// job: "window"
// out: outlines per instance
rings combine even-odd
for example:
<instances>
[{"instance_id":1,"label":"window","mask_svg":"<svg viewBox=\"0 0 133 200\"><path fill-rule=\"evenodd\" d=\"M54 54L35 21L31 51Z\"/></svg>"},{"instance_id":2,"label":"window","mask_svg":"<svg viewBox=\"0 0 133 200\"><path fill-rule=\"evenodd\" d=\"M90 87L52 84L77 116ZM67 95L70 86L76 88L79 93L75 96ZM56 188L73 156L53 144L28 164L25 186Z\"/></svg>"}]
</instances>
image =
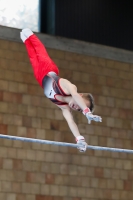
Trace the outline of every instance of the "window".
<instances>
[{"instance_id":1,"label":"window","mask_svg":"<svg viewBox=\"0 0 133 200\"><path fill-rule=\"evenodd\" d=\"M22 28L29 28L34 31L37 32L39 32L39 0L0 0L0 25L17 28L21 29Z\"/></svg>"}]
</instances>

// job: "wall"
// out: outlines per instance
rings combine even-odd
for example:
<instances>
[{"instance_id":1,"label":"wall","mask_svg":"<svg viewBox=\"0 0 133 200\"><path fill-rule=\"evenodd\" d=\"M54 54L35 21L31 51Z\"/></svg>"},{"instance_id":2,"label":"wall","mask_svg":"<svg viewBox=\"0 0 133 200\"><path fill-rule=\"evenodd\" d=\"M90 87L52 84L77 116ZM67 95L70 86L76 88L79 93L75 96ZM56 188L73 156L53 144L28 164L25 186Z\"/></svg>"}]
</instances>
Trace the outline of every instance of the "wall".
<instances>
[{"instance_id":1,"label":"wall","mask_svg":"<svg viewBox=\"0 0 133 200\"><path fill-rule=\"evenodd\" d=\"M92 200L131 200L133 197L133 156L130 154L88 150L86 153L82 154L75 149L71 148L14 141L0 139L0 200ZM133 67L131 58L133 53L121 50L114 50L118 52L118 59L125 59L125 62L117 61L115 53L113 58L111 54L104 58L95 54L88 55L61 49L62 39L57 38L59 46L47 48L50 55L60 68L60 76L70 79L75 84L78 86L79 92L90 92L95 95L96 109L95 113L103 117L103 122L98 124L94 122L89 126L85 117L79 113L75 114L75 119L79 126L80 131L90 145L94 145L132 149L133 145L133 133L132 135L133 124L132 120L133 114L133 94L132 90L133 82ZM45 98L42 90L34 78L24 45L18 39L14 40L9 33L18 34L20 30L12 29L8 29L9 38L4 38L4 34L0 36L0 129L0 133L4 134L60 141L65 142L75 142L73 137L59 109ZM108 52L113 50L106 48L101 52ZM39 35L43 39L51 36ZM81 47L79 41L79 48L84 49L81 41ZM70 41L72 49L74 42ZM85 44L89 48L91 49L91 45Z\"/></svg>"}]
</instances>

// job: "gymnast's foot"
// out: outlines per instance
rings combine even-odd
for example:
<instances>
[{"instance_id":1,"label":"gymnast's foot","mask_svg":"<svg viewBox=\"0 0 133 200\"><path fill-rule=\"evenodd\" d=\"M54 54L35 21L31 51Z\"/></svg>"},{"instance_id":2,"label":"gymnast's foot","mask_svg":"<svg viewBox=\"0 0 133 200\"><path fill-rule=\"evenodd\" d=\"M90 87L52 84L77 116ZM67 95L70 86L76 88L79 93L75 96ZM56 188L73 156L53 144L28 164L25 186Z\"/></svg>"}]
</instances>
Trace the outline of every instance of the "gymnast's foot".
<instances>
[{"instance_id":1,"label":"gymnast's foot","mask_svg":"<svg viewBox=\"0 0 133 200\"><path fill-rule=\"evenodd\" d=\"M22 29L22 31L20 33L20 38L21 38L24 43L26 39L30 37L30 36L34 34L29 28L24 28L26 29Z\"/></svg>"},{"instance_id":2,"label":"gymnast's foot","mask_svg":"<svg viewBox=\"0 0 133 200\"><path fill-rule=\"evenodd\" d=\"M29 28L24 28L26 29L22 29L22 33L24 34L26 38L30 38L29 37L34 34Z\"/></svg>"}]
</instances>

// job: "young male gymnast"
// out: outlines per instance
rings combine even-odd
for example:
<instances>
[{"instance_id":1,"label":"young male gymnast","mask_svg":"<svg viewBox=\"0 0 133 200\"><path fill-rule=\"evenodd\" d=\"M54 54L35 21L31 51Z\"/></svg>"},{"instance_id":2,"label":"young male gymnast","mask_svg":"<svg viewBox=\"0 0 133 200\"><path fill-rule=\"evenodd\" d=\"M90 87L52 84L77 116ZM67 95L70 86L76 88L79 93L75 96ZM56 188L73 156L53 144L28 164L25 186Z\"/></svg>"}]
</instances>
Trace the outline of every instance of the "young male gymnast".
<instances>
[{"instance_id":1,"label":"young male gymnast","mask_svg":"<svg viewBox=\"0 0 133 200\"><path fill-rule=\"evenodd\" d=\"M23 29L20 33L20 37L24 43L26 47L31 64L33 69L34 75L36 79L42 88L43 88L45 96L49 99L61 109L64 117L67 121L68 125L74 136L78 145L78 148L80 152L85 152L87 147L87 144L84 137L80 135L78 128L78 127L74 121L73 116L71 110L80 111L87 117L89 123L91 123L91 120L98 122L101 122L102 120L100 116L94 115L92 114L94 110L94 101L93 96L89 93L78 93L77 91L77 87L69 81L65 79L58 76L59 74L59 70L55 63L52 61L47 52L44 46L39 39L30 29L26 28L27 29Z\"/></svg>"}]
</instances>

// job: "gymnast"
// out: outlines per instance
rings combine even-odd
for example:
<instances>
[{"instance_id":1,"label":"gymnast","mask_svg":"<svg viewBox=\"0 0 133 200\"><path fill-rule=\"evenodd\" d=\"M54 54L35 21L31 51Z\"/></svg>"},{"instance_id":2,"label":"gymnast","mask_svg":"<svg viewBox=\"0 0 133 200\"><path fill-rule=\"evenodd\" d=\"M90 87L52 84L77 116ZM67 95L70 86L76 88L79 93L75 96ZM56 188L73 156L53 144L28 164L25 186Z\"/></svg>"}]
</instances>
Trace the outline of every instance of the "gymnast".
<instances>
[{"instance_id":1,"label":"gymnast","mask_svg":"<svg viewBox=\"0 0 133 200\"><path fill-rule=\"evenodd\" d=\"M85 115L88 120L89 125L90 124L92 120L98 122L102 122L102 120L100 116L94 115L92 114L94 110L94 100L93 96L89 93L78 93L77 91L77 87L68 80L59 77L59 70L55 63L52 61L47 52L46 49L39 39L30 29L26 28L20 32L20 37L24 43L26 47L31 64L33 69L34 75L36 79L44 91L44 95L60 108L62 111L62 113L67 122L70 129L74 136L78 146L79 151L81 152L85 152L87 148L87 144L84 137L80 135L78 127L73 119L72 110L81 112Z\"/></svg>"}]
</instances>

